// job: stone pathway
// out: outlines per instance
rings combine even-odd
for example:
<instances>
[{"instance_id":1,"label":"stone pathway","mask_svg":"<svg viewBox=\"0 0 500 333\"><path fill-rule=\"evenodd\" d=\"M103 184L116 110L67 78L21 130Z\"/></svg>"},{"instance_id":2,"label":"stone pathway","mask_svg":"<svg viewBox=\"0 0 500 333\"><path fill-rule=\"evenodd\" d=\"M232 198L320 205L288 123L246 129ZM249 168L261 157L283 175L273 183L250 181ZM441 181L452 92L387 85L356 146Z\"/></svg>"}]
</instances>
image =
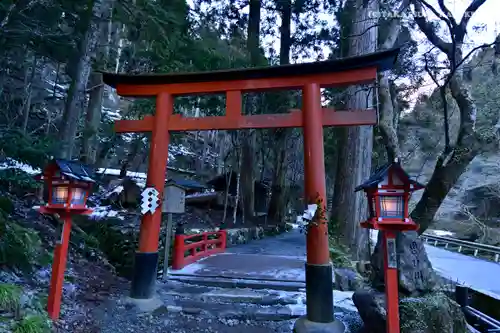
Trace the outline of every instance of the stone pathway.
<instances>
[{"instance_id":1,"label":"stone pathway","mask_svg":"<svg viewBox=\"0 0 500 333\"><path fill-rule=\"evenodd\" d=\"M159 283L155 300L142 303L130 300L124 295L116 295L110 298L106 303L95 309L93 315L94 323L100 330L95 332L111 333L140 332L158 332L181 333L210 332L224 333L229 332L269 332L288 333L292 331L295 319L305 314L305 295L304 291L289 292L277 290L262 289L256 290L248 288L225 288L194 285L175 281L170 281L166 283ZM351 293L337 292L335 314L338 319L344 322L349 332L358 332L362 323L351 302ZM94 332L87 327L87 333Z\"/></svg>"},{"instance_id":2,"label":"stone pathway","mask_svg":"<svg viewBox=\"0 0 500 333\"><path fill-rule=\"evenodd\" d=\"M292 232L228 249L227 253L209 257L190 265L179 271L170 271L167 283L158 282L156 299L143 304L129 300L125 294L112 296L106 303L95 309L95 323L102 333L149 332L189 333L208 332L227 333L231 332L290 333L297 318L306 314L304 273L305 255L305 235L294 229ZM349 333L359 332L362 322L352 302L352 293L334 291L335 316L345 324Z\"/></svg>"},{"instance_id":3,"label":"stone pathway","mask_svg":"<svg viewBox=\"0 0 500 333\"><path fill-rule=\"evenodd\" d=\"M206 277L237 279L265 280L272 281L305 282L304 269L305 259L301 257L270 255L233 253L224 253L205 258L197 262L187 266L183 269L169 272L171 277L182 276Z\"/></svg>"},{"instance_id":4,"label":"stone pathway","mask_svg":"<svg viewBox=\"0 0 500 333\"><path fill-rule=\"evenodd\" d=\"M235 247L229 248L226 253L210 256L190 265L180 270L170 270L169 273L171 277L194 277L259 280L289 282L295 282L303 285L305 281L304 270L306 250L305 235L301 233L297 228L290 232L271 238L267 238L260 240L256 240L246 244Z\"/></svg>"},{"instance_id":5,"label":"stone pathway","mask_svg":"<svg viewBox=\"0 0 500 333\"><path fill-rule=\"evenodd\" d=\"M268 237L235 247L228 248L226 252L230 253L247 254L279 255L301 257L305 259L306 253L306 235L298 229L292 229L290 232L281 234L275 237Z\"/></svg>"}]
</instances>

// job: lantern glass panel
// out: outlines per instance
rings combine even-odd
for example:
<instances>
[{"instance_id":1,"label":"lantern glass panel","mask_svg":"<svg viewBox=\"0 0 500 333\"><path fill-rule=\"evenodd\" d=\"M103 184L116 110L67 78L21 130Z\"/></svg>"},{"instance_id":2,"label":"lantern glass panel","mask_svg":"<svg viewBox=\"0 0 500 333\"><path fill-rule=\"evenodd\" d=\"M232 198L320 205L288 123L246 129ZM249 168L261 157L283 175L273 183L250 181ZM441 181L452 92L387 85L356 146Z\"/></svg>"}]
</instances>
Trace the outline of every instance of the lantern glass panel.
<instances>
[{"instance_id":1,"label":"lantern glass panel","mask_svg":"<svg viewBox=\"0 0 500 333\"><path fill-rule=\"evenodd\" d=\"M403 213L404 215L404 200L402 196L386 196L382 195L379 197L380 201L380 209L381 217L390 218L404 218Z\"/></svg>"},{"instance_id":2,"label":"lantern glass panel","mask_svg":"<svg viewBox=\"0 0 500 333\"><path fill-rule=\"evenodd\" d=\"M83 205L84 203L85 196L86 192L83 188L73 188L72 191L71 203L77 205Z\"/></svg>"},{"instance_id":3,"label":"lantern glass panel","mask_svg":"<svg viewBox=\"0 0 500 333\"><path fill-rule=\"evenodd\" d=\"M66 186L54 186L52 190L52 204L64 204L67 202L68 196L68 187Z\"/></svg>"}]
</instances>

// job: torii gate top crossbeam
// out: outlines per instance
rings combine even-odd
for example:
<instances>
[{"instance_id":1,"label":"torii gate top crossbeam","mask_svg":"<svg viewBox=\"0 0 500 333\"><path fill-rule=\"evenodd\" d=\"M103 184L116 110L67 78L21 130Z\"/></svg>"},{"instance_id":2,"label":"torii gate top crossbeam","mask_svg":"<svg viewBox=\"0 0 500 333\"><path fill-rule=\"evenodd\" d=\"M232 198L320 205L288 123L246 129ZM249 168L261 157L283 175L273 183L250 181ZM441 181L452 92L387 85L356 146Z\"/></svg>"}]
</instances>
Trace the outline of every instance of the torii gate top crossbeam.
<instances>
[{"instance_id":1,"label":"torii gate top crossbeam","mask_svg":"<svg viewBox=\"0 0 500 333\"><path fill-rule=\"evenodd\" d=\"M155 96L162 92L166 92L175 95L183 95L203 93L215 93L239 90L243 92L276 89L283 89L302 88L304 84L314 82L326 87L366 83L373 81L377 70L382 71L392 68L399 52L399 48L353 57L316 62L254 68L205 72L162 74L134 75L110 73L103 72L103 79L106 84L117 89L118 94L122 96L140 97Z\"/></svg>"},{"instance_id":2,"label":"torii gate top crossbeam","mask_svg":"<svg viewBox=\"0 0 500 333\"><path fill-rule=\"evenodd\" d=\"M226 93L226 116L192 118L172 114L164 130L173 131L183 131L229 129L294 127L303 127L303 116L300 111L283 114L242 116L242 93L275 89L302 89L307 85L313 84L322 87L343 86L373 82L376 78L377 72L391 68L396 60L399 48L359 56L319 62L234 70L178 74L166 74L132 75L109 73L103 73L103 79L105 83L117 89L118 94L122 96L145 97L159 96L165 94L172 96L206 93ZM338 111L323 109L321 123L325 126L339 126L372 125L376 123L376 115L374 110ZM147 116L140 120L121 120L116 122L115 127L116 132L149 132L153 130L156 116ZM168 112L162 107L157 107L157 112Z\"/></svg>"}]
</instances>

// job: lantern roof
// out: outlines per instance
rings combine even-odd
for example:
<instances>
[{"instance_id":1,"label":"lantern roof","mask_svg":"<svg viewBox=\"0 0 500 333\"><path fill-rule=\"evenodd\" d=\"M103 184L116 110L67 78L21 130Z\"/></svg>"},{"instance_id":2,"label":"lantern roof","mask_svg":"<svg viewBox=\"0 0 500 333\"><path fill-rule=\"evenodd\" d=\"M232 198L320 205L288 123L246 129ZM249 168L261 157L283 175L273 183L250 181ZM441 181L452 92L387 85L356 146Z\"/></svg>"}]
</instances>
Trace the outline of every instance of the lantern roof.
<instances>
[{"instance_id":1,"label":"lantern roof","mask_svg":"<svg viewBox=\"0 0 500 333\"><path fill-rule=\"evenodd\" d=\"M393 170L404 184L408 184L413 185L413 190L417 190L421 189L426 186L412 179L408 174L402 167L398 160L393 161L395 162L388 163L378 168L373 175L362 184L355 188L355 192L372 188L377 187L379 183L381 183L389 173L390 170Z\"/></svg>"},{"instance_id":2,"label":"lantern roof","mask_svg":"<svg viewBox=\"0 0 500 333\"><path fill-rule=\"evenodd\" d=\"M59 170L63 174L71 179L94 183L95 170L91 167L82 163L77 161L73 161L62 159L53 159L49 165L55 165Z\"/></svg>"}]
</instances>

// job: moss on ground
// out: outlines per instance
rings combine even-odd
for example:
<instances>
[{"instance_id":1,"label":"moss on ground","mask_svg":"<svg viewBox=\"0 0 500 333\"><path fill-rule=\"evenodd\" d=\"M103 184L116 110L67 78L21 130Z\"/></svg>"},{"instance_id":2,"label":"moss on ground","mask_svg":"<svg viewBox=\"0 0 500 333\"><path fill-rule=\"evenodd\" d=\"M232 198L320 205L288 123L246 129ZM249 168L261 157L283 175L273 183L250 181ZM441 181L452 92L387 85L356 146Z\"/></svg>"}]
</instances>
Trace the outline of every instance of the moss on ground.
<instances>
[{"instance_id":1,"label":"moss on ground","mask_svg":"<svg viewBox=\"0 0 500 333\"><path fill-rule=\"evenodd\" d=\"M415 298L403 298L400 302L401 333L467 333L468 331L465 319L459 305L454 301L441 292L437 292L423 297Z\"/></svg>"},{"instance_id":2,"label":"moss on ground","mask_svg":"<svg viewBox=\"0 0 500 333\"><path fill-rule=\"evenodd\" d=\"M13 333L51 333L51 327L50 322L46 316L40 315L36 315L31 315L27 316L20 321L16 323L12 329Z\"/></svg>"},{"instance_id":3,"label":"moss on ground","mask_svg":"<svg viewBox=\"0 0 500 333\"><path fill-rule=\"evenodd\" d=\"M0 210L6 213L7 214L11 214L14 212L15 208L14 204L11 199L5 196L0 196Z\"/></svg>"},{"instance_id":4,"label":"moss on ground","mask_svg":"<svg viewBox=\"0 0 500 333\"><path fill-rule=\"evenodd\" d=\"M0 312L18 312L20 305L20 300L22 291L21 288L15 285L4 283L0 283Z\"/></svg>"},{"instance_id":5,"label":"moss on ground","mask_svg":"<svg viewBox=\"0 0 500 333\"><path fill-rule=\"evenodd\" d=\"M334 267L341 268L353 268L355 266L351 260L347 250L339 241L332 237L329 237L329 246L330 258Z\"/></svg>"},{"instance_id":6,"label":"moss on ground","mask_svg":"<svg viewBox=\"0 0 500 333\"><path fill-rule=\"evenodd\" d=\"M41 240L36 231L24 227L12 221L10 221L2 214L0 214L0 235L3 235L0 239L0 265L18 269L25 271L32 271L33 266L44 253Z\"/></svg>"},{"instance_id":7,"label":"moss on ground","mask_svg":"<svg viewBox=\"0 0 500 333\"><path fill-rule=\"evenodd\" d=\"M23 305L21 305L21 299L23 291L20 287L12 284L0 283L0 312L13 314L13 319L9 319L10 323L7 324L9 328L9 332L18 333L50 333L51 329L50 322L45 311L46 305L42 303L44 299L39 297L35 298Z\"/></svg>"},{"instance_id":8,"label":"moss on ground","mask_svg":"<svg viewBox=\"0 0 500 333\"><path fill-rule=\"evenodd\" d=\"M109 221L98 221L100 222L81 228L88 233L86 244L91 247L99 248L106 256L109 261L115 268L117 273L123 277L130 278L132 274L133 263L138 243L138 236L134 231L127 232L123 232L113 227Z\"/></svg>"}]
</instances>

